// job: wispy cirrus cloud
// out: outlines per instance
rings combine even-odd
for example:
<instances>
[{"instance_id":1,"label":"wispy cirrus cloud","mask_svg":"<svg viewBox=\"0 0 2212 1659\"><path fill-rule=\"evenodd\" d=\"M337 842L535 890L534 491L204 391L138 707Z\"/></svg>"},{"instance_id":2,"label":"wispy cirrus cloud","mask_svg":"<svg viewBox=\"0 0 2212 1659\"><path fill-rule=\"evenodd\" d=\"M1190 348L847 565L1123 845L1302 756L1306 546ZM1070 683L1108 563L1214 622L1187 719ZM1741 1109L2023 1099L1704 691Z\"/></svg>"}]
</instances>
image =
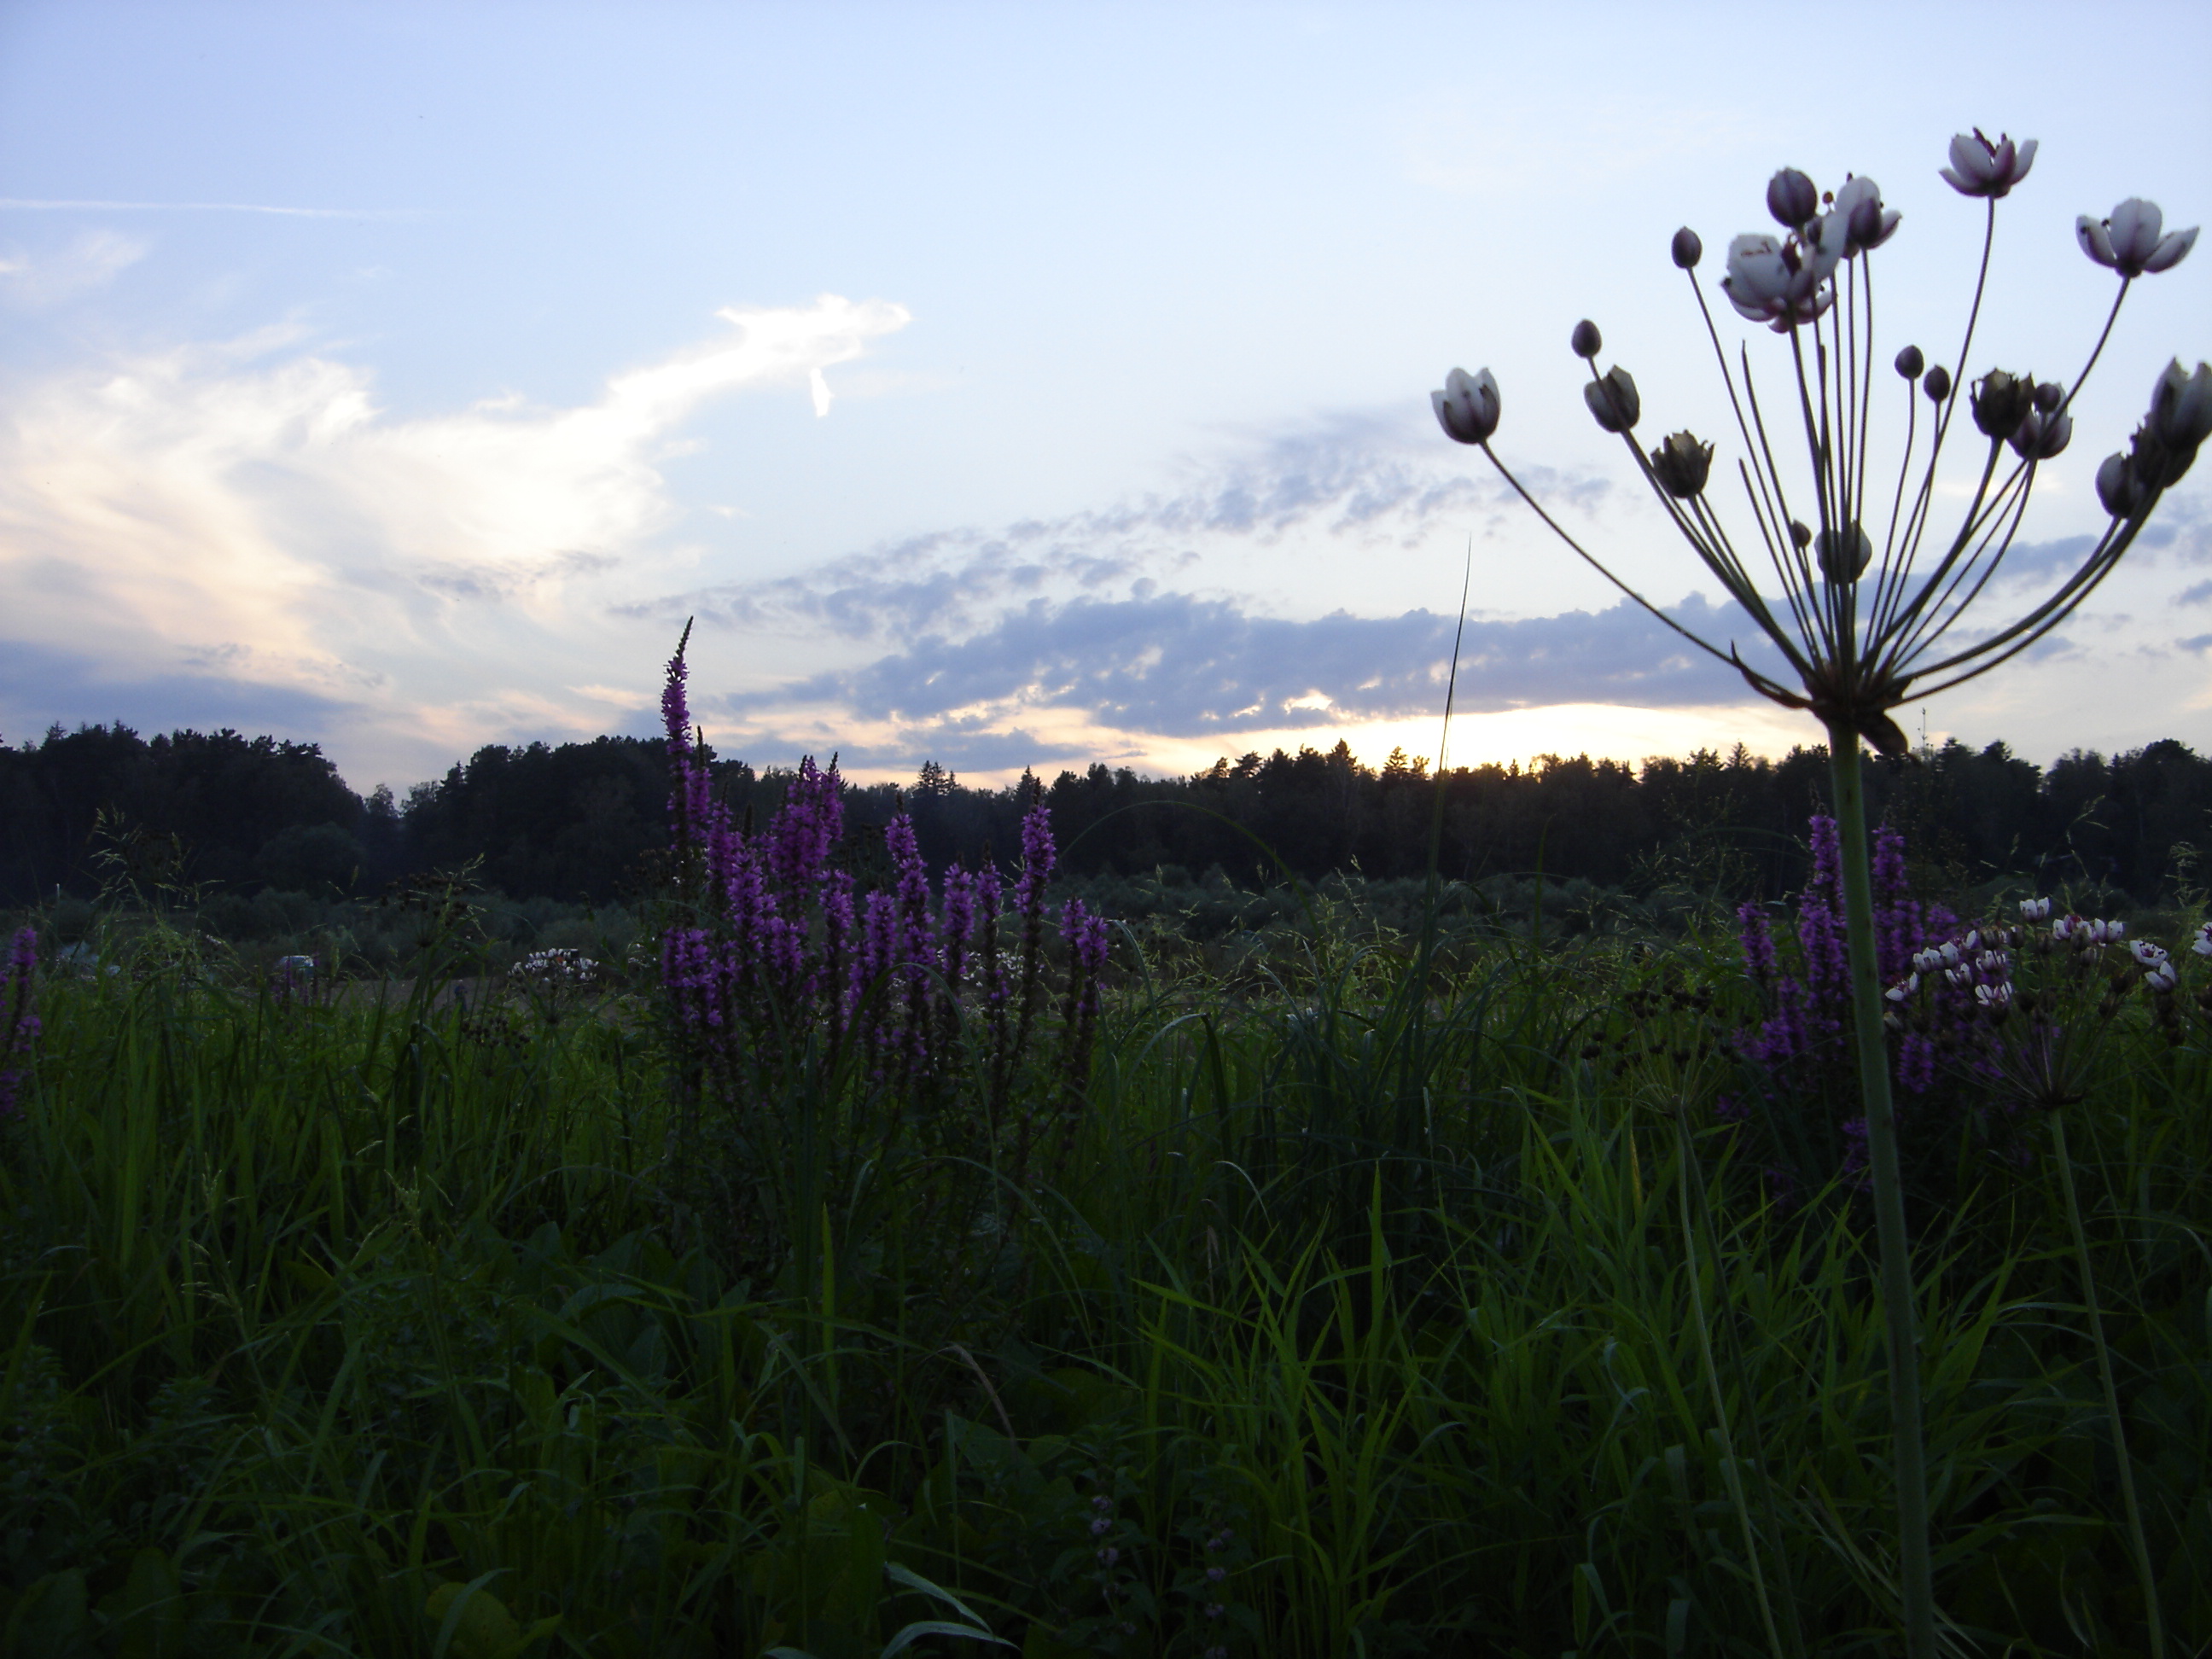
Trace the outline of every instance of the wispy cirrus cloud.
<instances>
[{"instance_id":1,"label":"wispy cirrus cloud","mask_svg":"<svg viewBox=\"0 0 2212 1659\"><path fill-rule=\"evenodd\" d=\"M0 296L15 305L31 309L46 308L107 285L118 274L145 258L150 246L143 240L105 228L86 231L58 247L35 253L17 250L0 257Z\"/></svg>"}]
</instances>

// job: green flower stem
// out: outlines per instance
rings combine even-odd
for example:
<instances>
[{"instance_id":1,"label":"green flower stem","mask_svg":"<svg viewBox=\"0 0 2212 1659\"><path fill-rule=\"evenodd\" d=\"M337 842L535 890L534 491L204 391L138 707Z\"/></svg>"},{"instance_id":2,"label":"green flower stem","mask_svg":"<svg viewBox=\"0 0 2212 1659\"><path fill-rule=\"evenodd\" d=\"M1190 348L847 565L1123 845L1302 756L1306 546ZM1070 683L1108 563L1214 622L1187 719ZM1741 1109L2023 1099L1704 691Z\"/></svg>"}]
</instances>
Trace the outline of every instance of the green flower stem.
<instances>
[{"instance_id":1,"label":"green flower stem","mask_svg":"<svg viewBox=\"0 0 2212 1659\"><path fill-rule=\"evenodd\" d=\"M1882 999L1873 917L1872 885L1858 733L1848 723L1829 722L1830 753L1858 1061L1876 1221L1899 1515L1899 1568L1908 1659L1936 1659L1931 1554L1921 1406L1917 1304L1911 1247L1906 1228L1882 1013Z\"/></svg>"},{"instance_id":2,"label":"green flower stem","mask_svg":"<svg viewBox=\"0 0 2212 1659\"><path fill-rule=\"evenodd\" d=\"M2089 1251L2081 1216L2062 1109L2051 1113L2053 1145L2081 1275L2084 1301L2097 1359L2137 1574L2141 1583L2149 1632L2152 1659L2165 1659L2161 1613L2149 1550L2142 1520L2109 1351L2104 1333Z\"/></svg>"}]
</instances>

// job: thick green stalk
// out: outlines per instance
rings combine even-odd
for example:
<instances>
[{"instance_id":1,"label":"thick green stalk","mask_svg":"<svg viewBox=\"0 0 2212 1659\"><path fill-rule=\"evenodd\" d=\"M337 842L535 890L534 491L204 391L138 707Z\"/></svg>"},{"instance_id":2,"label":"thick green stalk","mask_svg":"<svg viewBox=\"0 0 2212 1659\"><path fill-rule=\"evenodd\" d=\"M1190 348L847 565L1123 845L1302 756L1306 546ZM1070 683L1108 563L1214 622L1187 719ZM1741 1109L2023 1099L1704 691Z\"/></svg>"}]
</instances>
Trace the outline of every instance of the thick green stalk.
<instances>
[{"instance_id":1,"label":"thick green stalk","mask_svg":"<svg viewBox=\"0 0 2212 1659\"><path fill-rule=\"evenodd\" d=\"M1882 1014L1882 997L1874 924L1871 872L1857 732L1847 724L1830 723L1830 748L1856 1038L1876 1223L1899 1515L1899 1570L1908 1659L1936 1659L1931 1553L1921 1405L1917 1305L1911 1245L1906 1228Z\"/></svg>"}]
</instances>

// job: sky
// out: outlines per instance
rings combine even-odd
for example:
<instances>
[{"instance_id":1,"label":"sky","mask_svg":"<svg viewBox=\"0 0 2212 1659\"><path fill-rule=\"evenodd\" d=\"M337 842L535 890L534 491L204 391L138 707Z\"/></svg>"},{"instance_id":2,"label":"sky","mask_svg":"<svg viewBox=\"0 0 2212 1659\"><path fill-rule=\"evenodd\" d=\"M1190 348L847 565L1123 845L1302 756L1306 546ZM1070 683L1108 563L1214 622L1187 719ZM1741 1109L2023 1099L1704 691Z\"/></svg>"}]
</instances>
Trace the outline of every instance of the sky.
<instances>
[{"instance_id":1,"label":"sky","mask_svg":"<svg viewBox=\"0 0 2212 1659\"><path fill-rule=\"evenodd\" d=\"M2200 5L1821 8L1142 4L275 4L0 1L0 741L87 722L240 730L319 742L356 788L429 778L479 746L653 731L662 666L689 617L695 713L721 753L770 766L838 753L849 776L906 778L929 758L978 783L1097 762L1164 774L1299 743L1434 756L1464 586L1452 763L1583 752L1627 760L1737 744L1774 755L1820 735L1622 600L1435 425L1426 396L1452 367L1492 368L1504 390L1498 450L1568 528L1676 617L1724 640L1747 631L1584 408L1569 331L1588 315L1643 389L1646 444L1680 425L1722 438L1726 397L1668 238L1695 226L1723 342L1781 386L1787 344L1729 313L1714 289L1730 236L1769 228L1763 189L1777 167L1875 178L1904 222L1879 259L1878 340L1951 363L1972 295L1983 218L1936 177L1952 134L1977 126L2040 142L2035 168L2002 209L1970 368L2077 373L2118 284L2075 246L2074 218L2147 196L2179 228L2212 217L2212 9ZM2118 572L2034 654L1901 714L1908 731L2050 758L2173 738L2212 750L2212 477L2186 478ZM1979 601L1991 622L2028 609L2103 518L2091 483L2171 357L2212 357L2212 248L2135 286L2075 413L2073 447L2043 469L2012 568Z\"/></svg>"}]
</instances>

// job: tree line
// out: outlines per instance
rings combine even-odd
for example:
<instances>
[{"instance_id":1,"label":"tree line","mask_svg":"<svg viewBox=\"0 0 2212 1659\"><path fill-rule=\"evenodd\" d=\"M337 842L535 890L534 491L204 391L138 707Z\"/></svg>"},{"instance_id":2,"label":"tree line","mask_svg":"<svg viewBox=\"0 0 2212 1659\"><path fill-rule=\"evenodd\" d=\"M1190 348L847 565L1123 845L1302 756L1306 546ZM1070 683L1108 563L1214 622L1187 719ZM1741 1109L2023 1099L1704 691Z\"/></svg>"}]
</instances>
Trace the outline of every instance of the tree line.
<instances>
[{"instance_id":1,"label":"tree line","mask_svg":"<svg viewBox=\"0 0 2212 1659\"><path fill-rule=\"evenodd\" d=\"M1425 763L1396 751L1377 769L1337 745L1245 755L1186 777L1149 777L1101 763L1001 788L973 788L932 761L908 784L849 787L848 817L865 828L908 811L931 865L1011 861L1027 800L1045 793L1071 875L1221 872L1248 888L1341 872L1388 878L1425 873L1432 848L1446 878L1536 873L1632 889L1674 882L1740 898L1789 892L1803 881L1805 823L1826 800L1826 752L1802 746L1779 758L1710 751L1638 764L1545 755L1530 765L1452 767L1439 789ZM190 730L145 738L125 726L87 726L0 750L0 902L20 906L63 892L88 896L118 876L234 890L367 895L410 872L471 866L480 882L512 897L605 903L630 890L665 837L666 769L659 739L604 736L587 743L487 746L398 799L386 787L357 794L315 744ZM2212 760L2171 739L2111 757L2076 750L2043 768L1996 743L1978 750L1955 742L1870 766L1871 810L1902 828L1923 866L1953 884L2006 875L2120 890L2147 903L2191 878L2195 850L2212 841ZM718 759L715 782L742 817L763 823L781 799L789 772Z\"/></svg>"}]
</instances>

